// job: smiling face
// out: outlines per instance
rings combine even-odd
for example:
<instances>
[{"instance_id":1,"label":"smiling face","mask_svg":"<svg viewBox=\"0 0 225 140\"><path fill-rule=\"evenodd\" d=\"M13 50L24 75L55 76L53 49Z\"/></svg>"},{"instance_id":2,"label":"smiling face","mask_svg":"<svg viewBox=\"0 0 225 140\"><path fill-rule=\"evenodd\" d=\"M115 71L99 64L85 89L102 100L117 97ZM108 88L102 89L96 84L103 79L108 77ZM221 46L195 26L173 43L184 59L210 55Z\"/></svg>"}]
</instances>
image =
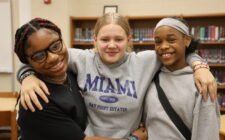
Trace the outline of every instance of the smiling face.
<instances>
[{"instance_id":1,"label":"smiling face","mask_svg":"<svg viewBox=\"0 0 225 140\"><path fill-rule=\"evenodd\" d=\"M177 30L171 27L167 26L160 26L162 27L158 27L154 34L155 44L155 50L158 56L161 61L169 70L174 71L182 68L186 66L187 64L185 60L185 52L187 45L188 47L191 41L190 37L187 36L183 34Z\"/></svg>"},{"instance_id":2,"label":"smiling face","mask_svg":"<svg viewBox=\"0 0 225 140\"><path fill-rule=\"evenodd\" d=\"M97 46L98 51L103 62L103 63L107 65L115 63L119 61L125 54L126 50L129 45L130 39L130 37L128 37L124 29L120 26L116 24L108 24L101 27L101 28L98 33L97 36L94 36L94 40L95 46Z\"/></svg>"},{"instance_id":3,"label":"smiling face","mask_svg":"<svg viewBox=\"0 0 225 140\"><path fill-rule=\"evenodd\" d=\"M41 29L31 35L28 40L28 47L26 51L26 55L28 56L32 56L37 53L50 47L53 49L57 48L60 45L62 45L62 49L58 52L56 53L52 53L48 51L46 51L47 53L47 57L45 61L41 63L38 63L33 60L29 57L27 58L29 63L34 69L34 70L43 75L46 76L54 78L58 77L65 76L66 70L67 70L68 56L67 48L64 46L59 37L57 33L48 29L43 29L45 28ZM40 55L37 56L41 57Z\"/></svg>"}]
</instances>

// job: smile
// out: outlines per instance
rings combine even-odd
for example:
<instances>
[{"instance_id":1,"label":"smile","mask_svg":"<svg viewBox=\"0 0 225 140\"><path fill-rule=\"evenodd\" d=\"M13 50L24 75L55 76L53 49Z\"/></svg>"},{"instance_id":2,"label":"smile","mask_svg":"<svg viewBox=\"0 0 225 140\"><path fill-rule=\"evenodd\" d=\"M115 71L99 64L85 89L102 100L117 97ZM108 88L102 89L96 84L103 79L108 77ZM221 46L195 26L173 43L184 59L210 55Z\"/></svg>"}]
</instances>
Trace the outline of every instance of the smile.
<instances>
[{"instance_id":1,"label":"smile","mask_svg":"<svg viewBox=\"0 0 225 140\"><path fill-rule=\"evenodd\" d=\"M169 58L175 53L163 53L165 54L161 54L162 58Z\"/></svg>"},{"instance_id":2,"label":"smile","mask_svg":"<svg viewBox=\"0 0 225 140\"><path fill-rule=\"evenodd\" d=\"M64 65L63 61L64 60L60 61L55 65L50 67L49 70L53 72L59 71L63 66Z\"/></svg>"}]
</instances>

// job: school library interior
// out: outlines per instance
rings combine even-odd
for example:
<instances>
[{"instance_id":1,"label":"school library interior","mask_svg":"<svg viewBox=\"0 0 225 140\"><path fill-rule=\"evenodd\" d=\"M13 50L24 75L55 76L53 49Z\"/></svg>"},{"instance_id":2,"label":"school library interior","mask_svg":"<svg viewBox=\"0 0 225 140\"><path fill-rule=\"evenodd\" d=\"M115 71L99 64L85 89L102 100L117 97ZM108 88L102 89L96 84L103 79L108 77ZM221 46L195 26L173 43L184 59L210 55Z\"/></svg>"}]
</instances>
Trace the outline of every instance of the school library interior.
<instances>
[{"instance_id":1,"label":"school library interior","mask_svg":"<svg viewBox=\"0 0 225 140\"><path fill-rule=\"evenodd\" d=\"M183 18L188 22L191 35L200 41L200 45L196 52L209 64L210 70L216 79L217 85L217 98L221 115L220 136L220 140L225 140L225 1L217 0L213 2L211 0L201 1L197 2L193 0L182 3L178 0L169 3L162 0L152 2L148 2L145 0L140 0L137 5L136 0L113 1L83 0L82 2L78 0L67 0L63 1L55 0L42 0L38 1L26 0L0 0L0 4L5 8L5 4L10 4L11 18L10 16L12 39L15 36L16 29L33 18L38 17L42 17L53 21L61 28L66 46L70 48L89 49L93 48L93 33L94 27L99 17L103 15L106 10L105 8L109 7L111 12L116 12L125 16L128 20L132 30L132 44L135 52L140 52L146 50L154 50L154 28L160 19L170 16L178 16ZM15 55L10 54L12 66L10 66L12 72L0 72L0 140L17 140L20 134L20 131L17 124L18 104L15 108L18 96L19 98L20 85L16 78L16 73L22 64ZM3 56L0 56L0 60L4 60ZM0 14L0 18L6 16L4 15ZM13 40L8 44L14 44ZM1 37L5 35L0 33Z\"/></svg>"},{"instance_id":2,"label":"school library interior","mask_svg":"<svg viewBox=\"0 0 225 140\"><path fill-rule=\"evenodd\" d=\"M201 15L183 15L182 17L187 21L190 26L190 32L193 37L201 41L201 45L199 49L198 47L197 53L209 64L211 71L215 77L218 85L218 100L220 107L221 112L225 112L225 50L224 48L225 44L225 14L205 14ZM130 16L128 17L132 30L133 45L134 51L138 52L143 50L154 49L153 35L154 27L159 20L167 15L161 16ZM93 47L93 29L98 17L70 17L70 21L71 27L70 33L71 47L76 48L84 49Z\"/></svg>"}]
</instances>

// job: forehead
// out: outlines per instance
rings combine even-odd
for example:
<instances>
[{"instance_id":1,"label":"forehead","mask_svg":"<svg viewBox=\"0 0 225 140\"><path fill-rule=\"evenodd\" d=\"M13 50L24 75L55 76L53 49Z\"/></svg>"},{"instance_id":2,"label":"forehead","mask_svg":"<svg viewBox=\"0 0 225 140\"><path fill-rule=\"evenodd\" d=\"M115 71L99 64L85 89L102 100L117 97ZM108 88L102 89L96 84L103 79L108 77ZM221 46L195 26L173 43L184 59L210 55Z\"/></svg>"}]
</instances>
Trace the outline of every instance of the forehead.
<instances>
[{"instance_id":1,"label":"forehead","mask_svg":"<svg viewBox=\"0 0 225 140\"><path fill-rule=\"evenodd\" d=\"M98 35L103 35L101 36L108 35L126 35L125 31L120 25L114 24L110 24L106 25L102 26L102 27L99 31Z\"/></svg>"},{"instance_id":2,"label":"forehead","mask_svg":"<svg viewBox=\"0 0 225 140\"><path fill-rule=\"evenodd\" d=\"M161 26L157 28L154 34L156 36L165 35L170 36L174 35L179 36L177 35L182 35L182 33L176 29L172 27L168 26Z\"/></svg>"},{"instance_id":3,"label":"forehead","mask_svg":"<svg viewBox=\"0 0 225 140\"><path fill-rule=\"evenodd\" d=\"M51 30L47 29L41 29L31 35L28 40L28 47L27 52L33 52L47 48L49 45L50 44L55 40L59 38L58 34L55 32Z\"/></svg>"}]
</instances>

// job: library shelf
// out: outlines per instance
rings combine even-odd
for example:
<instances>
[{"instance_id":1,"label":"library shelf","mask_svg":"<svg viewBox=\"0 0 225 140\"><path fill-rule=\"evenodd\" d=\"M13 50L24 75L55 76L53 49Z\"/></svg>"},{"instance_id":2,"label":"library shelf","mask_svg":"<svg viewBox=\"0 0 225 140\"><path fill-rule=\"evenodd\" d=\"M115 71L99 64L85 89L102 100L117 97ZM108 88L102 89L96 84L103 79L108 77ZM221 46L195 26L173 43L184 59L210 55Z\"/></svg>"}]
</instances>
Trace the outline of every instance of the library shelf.
<instances>
[{"instance_id":1,"label":"library shelf","mask_svg":"<svg viewBox=\"0 0 225 140\"><path fill-rule=\"evenodd\" d=\"M219 85L216 87L219 89L225 89L225 86Z\"/></svg>"},{"instance_id":2,"label":"library shelf","mask_svg":"<svg viewBox=\"0 0 225 140\"><path fill-rule=\"evenodd\" d=\"M219 42L213 41L215 42L201 42L202 45L221 45L225 45L225 42ZM222 46L224 47L225 47L225 46Z\"/></svg>"},{"instance_id":3,"label":"library shelf","mask_svg":"<svg viewBox=\"0 0 225 140\"><path fill-rule=\"evenodd\" d=\"M225 107L222 107L221 106L220 111L224 112L225 111Z\"/></svg>"},{"instance_id":4,"label":"library shelf","mask_svg":"<svg viewBox=\"0 0 225 140\"><path fill-rule=\"evenodd\" d=\"M213 68L211 67L216 68L225 68L225 64L209 64L210 67Z\"/></svg>"},{"instance_id":5,"label":"library shelf","mask_svg":"<svg viewBox=\"0 0 225 140\"><path fill-rule=\"evenodd\" d=\"M154 50L153 34L154 28L156 24L161 18L173 16L179 16L184 18L188 23L190 25L191 33L194 37L200 40L201 45L198 49L199 55L208 61L211 70L216 78L221 80L220 83L225 83L225 13L220 13L216 14L209 14L187 15L167 15L145 16L127 16L129 22L132 29L133 48L136 52L144 50ZM93 33L94 26L98 18L99 17L70 17L70 39L72 48L79 48L84 49L91 48L94 46L92 41ZM220 90L222 95L225 96L225 86L218 86L218 90ZM218 56L220 61L221 64L217 64ZM213 55L213 60L209 60Z\"/></svg>"}]
</instances>

